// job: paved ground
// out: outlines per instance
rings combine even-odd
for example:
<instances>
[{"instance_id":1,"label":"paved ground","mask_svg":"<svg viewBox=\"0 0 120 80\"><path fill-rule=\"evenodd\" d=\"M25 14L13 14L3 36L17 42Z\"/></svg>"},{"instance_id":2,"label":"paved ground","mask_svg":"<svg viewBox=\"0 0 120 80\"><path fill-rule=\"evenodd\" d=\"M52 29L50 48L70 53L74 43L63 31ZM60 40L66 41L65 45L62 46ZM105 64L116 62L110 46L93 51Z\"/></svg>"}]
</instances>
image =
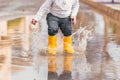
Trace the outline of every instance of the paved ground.
<instances>
[{"instance_id":1,"label":"paved ground","mask_svg":"<svg viewBox=\"0 0 120 80\"><path fill-rule=\"evenodd\" d=\"M59 76L60 80L71 80L66 78L70 78L71 75L72 80L120 80L120 62L119 58L120 58L118 53L120 52L120 45L114 40L118 39L114 37L117 37L117 35L113 36L109 35L110 41L106 43L106 38L102 35L98 34L94 34L94 35L92 39L88 41L88 43L86 51L81 54L78 55L68 56L73 58L70 64L72 68L71 74L69 73L67 73L62 76L60 75L63 74L64 58L67 56L60 56L62 55L56 56L57 58L56 62L55 62L57 66L57 75ZM28 58L25 58L17 56L12 56L12 61L11 72L10 70L7 74L10 78L5 80L34 80L34 78L37 78L37 80L50 80L52 79L47 77L51 75L48 75L48 57L50 56L42 56L38 55L34 62L33 61L33 57L29 56ZM0 17L3 18L12 16L16 14L17 15L34 14L38 8L40 1L28 0L19 0L21 1L15 0L8 0L7 2L3 0L0 0L0 4L1 2L4 3L0 5L1 11ZM1 63L2 60L1 59L4 59L4 57L0 58L0 63ZM0 64L0 66L1 70L3 65L3 64ZM23 4L23 1L28 4ZM35 66L35 61L38 64L36 65ZM120 31L120 30L117 26L118 29L116 29ZM14 11L13 12L13 13L10 12ZM18 3L19 1L19 5ZM114 34L113 32L112 34ZM53 76L52 74L51 76ZM55 80L57 80L56 78Z\"/></svg>"},{"instance_id":2,"label":"paved ground","mask_svg":"<svg viewBox=\"0 0 120 80\"><path fill-rule=\"evenodd\" d=\"M97 35L90 41L88 43L87 49L85 53L84 54L80 54L76 56L69 56L73 58L73 59L71 63L72 69L71 74L73 80L119 80L120 78L120 72L119 74L120 66L119 68L120 64L118 61L116 61L109 56L103 50L104 45L104 41L103 36L99 36ZM48 62L47 58L50 56L38 56L37 61L34 62L39 62L39 68L35 70L33 66L28 66L28 63L26 67L21 66L17 66L18 70L12 73L12 79L10 80L33 80L33 78L37 77L37 80L51 80L50 78L48 79ZM59 76L59 78L61 77L61 79L62 80L68 80L66 79L70 77L70 74L68 77L67 75L69 74L64 74L62 77L60 75L62 74L63 70L64 60L65 56L57 56L56 64L57 66L57 72ZM38 72L38 73L36 72L37 70ZM25 62L20 62L23 63ZM19 69L20 67L20 71ZM55 80L57 80L56 78Z\"/></svg>"},{"instance_id":3,"label":"paved ground","mask_svg":"<svg viewBox=\"0 0 120 80\"><path fill-rule=\"evenodd\" d=\"M22 17L22 15L35 14L36 12L44 1L45 0L35 0L37 1L31 0L19 0L21 1L15 0L0 0L0 11L1 9L0 17L3 18L8 18L13 17L11 18L16 17L17 17L21 15Z\"/></svg>"}]
</instances>

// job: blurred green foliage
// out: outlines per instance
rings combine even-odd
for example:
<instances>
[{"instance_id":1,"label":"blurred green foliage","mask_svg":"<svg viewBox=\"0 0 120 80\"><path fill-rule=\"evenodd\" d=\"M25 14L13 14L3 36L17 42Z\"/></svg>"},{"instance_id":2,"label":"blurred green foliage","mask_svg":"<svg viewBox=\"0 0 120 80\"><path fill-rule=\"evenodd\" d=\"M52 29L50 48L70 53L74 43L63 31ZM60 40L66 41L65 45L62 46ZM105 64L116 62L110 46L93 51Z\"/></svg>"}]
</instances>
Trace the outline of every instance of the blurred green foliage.
<instances>
[{"instance_id":1,"label":"blurred green foliage","mask_svg":"<svg viewBox=\"0 0 120 80\"><path fill-rule=\"evenodd\" d=\"M24 18L15 18L17 19L9 20L7 24L9 30L10 29L19 28L21 23L22 22Z\"/></svg>"}]
</instances>

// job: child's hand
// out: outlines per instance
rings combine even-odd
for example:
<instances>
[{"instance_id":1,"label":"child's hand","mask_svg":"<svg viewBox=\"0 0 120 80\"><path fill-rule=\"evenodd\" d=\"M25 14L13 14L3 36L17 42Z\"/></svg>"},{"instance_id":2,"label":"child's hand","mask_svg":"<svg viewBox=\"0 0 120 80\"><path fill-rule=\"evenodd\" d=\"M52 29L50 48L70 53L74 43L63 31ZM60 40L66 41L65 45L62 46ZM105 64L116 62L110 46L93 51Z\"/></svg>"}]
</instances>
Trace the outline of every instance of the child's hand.
<instances>
[{"instance_id":1,"label":"child's hand","mask_svg":"<svg viewBox=\"0 0 120 80\"><path fill-rule=\"evenodd\" d=\"M75 26L76 22L76 17L72 16L71 17L72 24L74 24Z\"/></svg>"},{"instance_id":2,"label":"child's hand","mask_svg":"<svg viewBox=\"0 0 120 80\"><path fill-rule=\"evenodd\" d=\"M29 30L31 31L29 32L33 32L37 30L36 23L38 22L34 19L32 19Z\"/></svg>"},{"instance_id":3,"label":"child's hand","mask_svg":"<svg viewBox=\"0 0 120 80\"><path fill-rule=\"evenodd\" d=\"M31 24L36 25L37 21L34 19L32 19Z\"/></svg>"}]
</instances>

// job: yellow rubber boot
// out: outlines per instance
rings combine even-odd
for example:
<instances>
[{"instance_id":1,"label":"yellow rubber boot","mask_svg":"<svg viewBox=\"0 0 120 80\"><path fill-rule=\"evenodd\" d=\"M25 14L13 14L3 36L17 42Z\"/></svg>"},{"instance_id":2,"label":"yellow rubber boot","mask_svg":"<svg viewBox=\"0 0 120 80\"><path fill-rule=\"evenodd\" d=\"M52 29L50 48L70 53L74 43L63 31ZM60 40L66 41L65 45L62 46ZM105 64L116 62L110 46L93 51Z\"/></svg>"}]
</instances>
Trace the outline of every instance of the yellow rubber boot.
<instances>
[{"instance_id":1,"label":"yellow rubber boot","mask_svg":"<svg viewBox=\"0 0 120 80\"><path fill-rule=\"evenodd\" d=\"M48 36L48 53L51 54L56 54L56 42L57 38L56 35L54 36Z\"/></svg>"},{"instance_id":2,"label":"yellow rubber boot","mask_svg":"<svg viewBox=\"0 0 120 80\"><path fill-rule=\"evenodd\" d=\"M68 56L70 55L64 57L64 71L71 71L72 69L72 56Z\"/></svg>"},{"instance_id":3,"label":"yellow rubber boot","mask_svg":"<svg viewBox=\"0 0 120 80\"><path fill-rule=\"evenodd\" d=\"M49 63L48 64L48 71L51 72L56 72L56 56L48 56Z\"/></svg>"},{"instance_id":4,"label":"yellow rubber boot","mask_svg":"<svg viewBox=\"0 0 120 80\"><path fill-rule=\"evenodd\" d=\"M74 53L74 50L72 46L72 36L64 36L64 48L65 52L70 53Z\"/></svg>"}]
</instances>

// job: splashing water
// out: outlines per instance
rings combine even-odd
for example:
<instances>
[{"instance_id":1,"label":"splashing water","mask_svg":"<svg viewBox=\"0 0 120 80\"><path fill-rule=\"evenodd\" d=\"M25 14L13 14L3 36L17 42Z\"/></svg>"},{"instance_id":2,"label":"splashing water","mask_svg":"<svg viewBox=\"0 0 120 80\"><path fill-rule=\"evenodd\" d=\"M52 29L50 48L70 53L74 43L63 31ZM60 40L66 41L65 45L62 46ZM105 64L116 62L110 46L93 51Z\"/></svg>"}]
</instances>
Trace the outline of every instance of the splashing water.
<instances>
[{"instance_id":1,"label":"splashing water","mask_svg":"<svg viewBox=\"0 0 120 80\"><path fill-rule=\"evenodd\" d=\"M92 33L92 28L90 29L91 26L87 26L83 27L80 27L77 31L72 34L73 38L73 41L75 49L79 51L79 52L87 50L86 49L87 43L88 39L89 39L93 38L91 37Z\"/></svg>"},{"instance_id":2,"label":"splashing water","mask_svg":"<svg viewBox=\"0 0 120 80\"><path fill-rule=\"evenodd\" d=\"M32 52L34 55L34 62L35 64L33 66L38 69L36 70L38 73L39 74L35 74L37 75L41 74L39 72L41 71L39 71L40 69L40 62L38 61L41 61L39 55L38 57L39 53L41 53L46 54L47 52L47 41L48 43L47 39L47 35L48 37L47 32L47 28L46 21L43 21L40 28L42 29L32 32L31 36L32 44L31 42L32 47L31 45ZM84 53L86 49L87 44L87 40L91 38L92 30L91 26L86 26L84 27L80 26L80 28L72 34L73 40L73 45L75 49L76 50L80 53L82 52ZM63 44L60 43L63 43L63 36L60 30L57 35L57 44L59 44L59 46L57 46L57 54L63 53ZM90 66L87 66L88 64L86 59L85 54L81 54L84 56L84 60L82 64L80 66L82 67L86 65L86 67L85 66L83 70L87 71L86 72L90 70L90 69L87 68Z\"/></svg>"},{"instance_id":3,"label":"splashing water","mask_svg":"<svg viewBox=\"0 0 120 80\"><path fill-rule=\"evenodd\" d=\"M92 29L91 31L90 26L84 26L86 27L81 27L76 31L72 34L73 40L73 44L75 45L73 45L75 49L75 50L82 51L80 50L85 51L86 50L87 42L88 39L91 39L91 37L90 37L92 33ZM47 31L47 27L43 26L45 27L41 27L41 32L40 30L33 32L32 33L32 41L31 45L33 53L36 53L34 54L41 52L42 52L46 53L47 47L47 33L46 35ZM59 53L63 51L62 48L63 50L63 44L60 44L63 42L62 38L63 36L61 32L60 32L56 35L58 36L57 40L57 44L59 44L59 46L57 46L57 52ZM43 25L45 24L40 24Z\"/></svg>"}]
</instances>

